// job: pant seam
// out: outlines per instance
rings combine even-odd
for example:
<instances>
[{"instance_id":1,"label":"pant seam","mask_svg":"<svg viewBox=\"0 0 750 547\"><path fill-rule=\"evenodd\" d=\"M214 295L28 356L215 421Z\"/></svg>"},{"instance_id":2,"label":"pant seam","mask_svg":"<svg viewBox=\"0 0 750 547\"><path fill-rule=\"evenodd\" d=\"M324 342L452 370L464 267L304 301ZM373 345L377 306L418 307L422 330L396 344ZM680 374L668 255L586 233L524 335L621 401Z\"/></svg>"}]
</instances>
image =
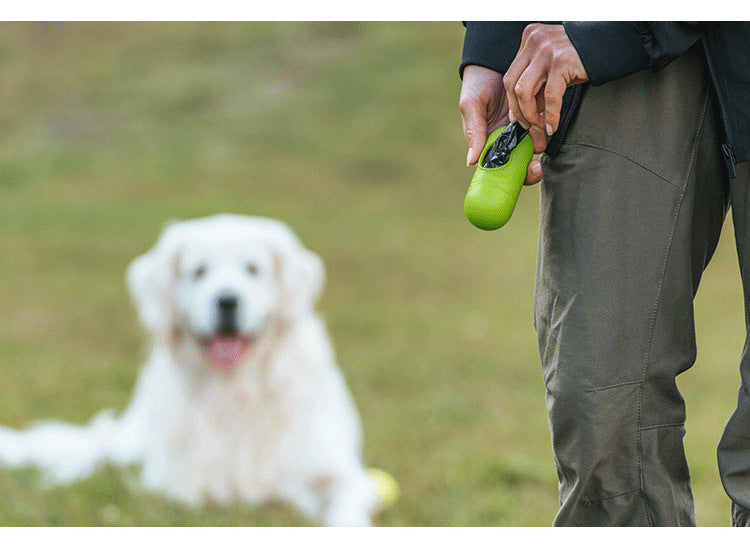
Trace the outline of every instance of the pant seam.
<instances>
[{"instance_id":1,"label":"pant seam","mask_svg":"<svg viewBox=\"0 0 750 547\"><path fill-rule=\"evenodd\" d=\"M668 243L663 259L662 268L657 287L655 302L649 322L647 349L642 367L641 384L639 388L636 439L640 480L640 489L643 494L647 518L650 526L654 526L654 520L648 498L645 492L645 480L643 468L642 424L643 400L643 386L648 368L654 337L657 316L661 301L661 295L669 257L671 253L675 231L685 197L690 173L694 170L699 138L704 124L710 95L706 94L698 126L692 140L690 157L682 186L677 187L681 189L672 221L672 227L668 239Z\"/></svg>"},{"instance_id":2,"label":"pant seam","mask_svg":"<svg viewBox=\"0 0 750 547\"><path fill-rule=\"evenodd\" d=\"M594 388L590 388L585 391L588 393L593 393L603 391L620 387L624 387L632 385L637 385L642 383L642 380L638 380L636 381L626 382L615 384Z\"/></svg>"},{"instance_id":3,"label":"pant seam","mask_svg":"<svg viewBox=\"0 0 750 547\"><path fill-rule=\"evenodd\" d=\"M624 495L629 494L640 491L640 488L635 488L627 490L618 493L607 496L592 498L586 498L582 500L583 504L589 504L598 501L602 501L616 498Z\"/></svg>"},{"instance_id":4,"label":"pant seam","mask_svg":"<svg viewBox=\"0 0 750 547\"><path fill-rule=\"evenodd\" d=\"M620 157L627 160L645 170L670 185L677 187L679 186L663 175L651 168L640 162L636 159L629 155L597 144L581 141L577 141L575 142L569 143L565 146L579 146L591 148L606 152Z\"/></svg>"},{"instance_id":5,"label":"pant seam","mask_svg":"<svg viewBox=\"0 0 750 547\"><path fill-rule=\"evenodd\" d=\"M638 431L645 431L657 429L665 428L684 427L685 423L682 422L678 423L659 424L657 425L640 427Z\"/></svg>"}]
</instances>

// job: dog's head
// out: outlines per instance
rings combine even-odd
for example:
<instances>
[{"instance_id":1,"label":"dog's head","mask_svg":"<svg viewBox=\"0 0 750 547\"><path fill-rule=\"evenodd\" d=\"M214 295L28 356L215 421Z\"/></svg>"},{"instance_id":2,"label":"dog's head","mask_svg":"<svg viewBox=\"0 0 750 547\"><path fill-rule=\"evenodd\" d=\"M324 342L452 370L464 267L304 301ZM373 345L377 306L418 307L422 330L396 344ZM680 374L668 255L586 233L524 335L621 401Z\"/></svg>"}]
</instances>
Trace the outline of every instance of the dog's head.
<instances>
[{"instance_id":1,"label":"dog's head","mask_svg":"<svg viewBox=\"0 0 750 547\"><path fill-rule=\"evenodd\" d=\"M311 312L323 284L323 267L319 257L305 248L285 224L270 219L229 215L217 216L175 223L167 227L154 247L131 264L127 275L129 287L143 324L156 338L169 339L176 334L192 341L201 348L208 360L226 369L233 369L250 353L273 320L292 322Z\"/></svg>"}]
</instances>

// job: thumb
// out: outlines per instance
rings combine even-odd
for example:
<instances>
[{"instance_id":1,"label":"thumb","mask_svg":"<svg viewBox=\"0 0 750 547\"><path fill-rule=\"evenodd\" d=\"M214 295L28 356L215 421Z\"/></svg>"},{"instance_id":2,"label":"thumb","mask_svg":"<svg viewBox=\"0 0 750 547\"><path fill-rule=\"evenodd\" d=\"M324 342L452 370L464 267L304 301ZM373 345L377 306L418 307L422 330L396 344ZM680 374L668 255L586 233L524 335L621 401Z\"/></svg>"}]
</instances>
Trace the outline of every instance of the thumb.
<instances>
[{"instance_id":1,"label":"thumb","mask_svg":"<svg viewBox=\"0 0 750 547\"><path fill-rule=\"evenodd\" d=\"M475 100L461 105L461 111L464 135L469 148L466 161L467 165L473 165L477 163L485 144L487 137L486 107Z\"/></svg>"}]
</instances>

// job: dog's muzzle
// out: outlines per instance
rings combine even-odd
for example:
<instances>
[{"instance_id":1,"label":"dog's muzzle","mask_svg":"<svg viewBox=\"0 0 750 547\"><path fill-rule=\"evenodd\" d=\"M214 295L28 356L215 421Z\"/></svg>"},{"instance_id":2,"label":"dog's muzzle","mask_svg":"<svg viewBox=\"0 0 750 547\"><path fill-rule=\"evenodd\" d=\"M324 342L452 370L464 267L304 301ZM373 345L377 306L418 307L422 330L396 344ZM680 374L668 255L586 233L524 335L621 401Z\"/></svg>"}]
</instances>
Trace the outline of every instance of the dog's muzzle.
<instances>
[{"instance_id":1,"label":"dog's muzzle","mask_svg":"<svg viewBox=\"0 0 750 547\"><path fill-rule=\"evenodd\" d=\"M227 370L232 370L239 364L253 341L252 338L241 334L238 327L238 317L239 299L234 295L229 294L219 297L216 304L217 308L217 324L215 333L204 341L204 345L212 361L221 368Z\"/></svg>"},{"instance_id":2,"label":"dog's muzzle","mask_svg":"<svg viewBox=\"0 0 750 547\"><path fill-rule=\"evenodd\" d=\"M229 336L237 334L237 320L238 298L233 295L225 295L218 298L217 304L218 312L218 318L217 333L221 335Z\"/></svg>"}]
</instances>

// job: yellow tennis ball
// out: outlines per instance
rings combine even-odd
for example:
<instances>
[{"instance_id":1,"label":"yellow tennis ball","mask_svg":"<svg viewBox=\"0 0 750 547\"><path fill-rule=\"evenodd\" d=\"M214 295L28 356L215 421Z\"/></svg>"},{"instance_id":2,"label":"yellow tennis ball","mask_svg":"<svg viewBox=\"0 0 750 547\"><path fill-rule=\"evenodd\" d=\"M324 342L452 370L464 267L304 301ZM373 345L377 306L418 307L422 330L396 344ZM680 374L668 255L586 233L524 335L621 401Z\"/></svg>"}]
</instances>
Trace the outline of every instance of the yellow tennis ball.
<instances>
[{"instance_id":1,"label":"yellow tennis ball","mask_svg":"<svg viewBox=\"0 0 750 547\"><path fill-rule=\"evenodd\" d=\"M380 502L380 508L385 508L395 503L401 493L397 482L393 476L384 470L377 468L371 468L367 470L373 483Z\"/></svg>"}]
</instances>

